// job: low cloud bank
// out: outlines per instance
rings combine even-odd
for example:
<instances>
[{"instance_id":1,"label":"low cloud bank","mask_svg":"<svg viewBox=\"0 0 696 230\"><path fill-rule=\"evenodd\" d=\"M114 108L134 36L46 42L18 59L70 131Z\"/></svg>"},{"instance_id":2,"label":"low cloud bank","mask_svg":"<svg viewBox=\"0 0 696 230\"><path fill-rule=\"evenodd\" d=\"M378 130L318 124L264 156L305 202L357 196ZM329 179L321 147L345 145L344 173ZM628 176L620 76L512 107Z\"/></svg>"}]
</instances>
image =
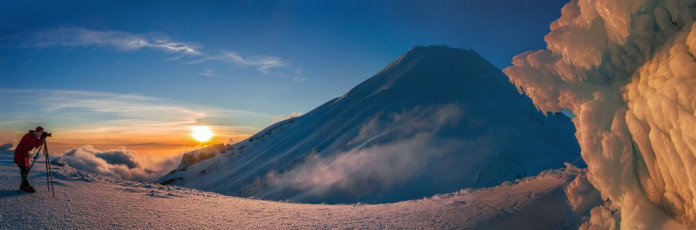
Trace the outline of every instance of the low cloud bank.
<instances>
[{"instance_id":1,"label":"low cloud bank","mask_svg":"<svg viewBox=\"0 0 696 230\"><path fill-rule=\"evenodd\" d=\"M150 182L158 179L175 168L179 164L180 156L163 157L145 153L139 153L132 150L128 150L124 147L103 151L95 149L90 145L86 145L66 152L61 158L69 165L74 168L104 175L117 177L129 180L144 181Z\"/></svg>"},{"instance_id":2,"label":"low cloud bank","mask_svg":"<svg viewBox=\"0 0 696 230\"><path fill-rule=\"evenodd\" d=\"M435 137L439 130L445 126L454 125L459 119L461 115L460 108L454 104L437 107L420 107L400 113L376 116L367 122L360 130L360 134L348 143L358 146L349 151L325 155L315 153L308 156L303 164L285 173L280 174L272 173L267 176L270 180L272 191L276 191L290 188L308 192L296 196L293 200L301 200L308 197L319 198L334 196L349 195L357 198L387 190L392 187L409 181L413 176L422 174L423 170L427 170L428 163L441 156L457 149L463 143L457 142L438 141Z\"/></svg>"}]
</instances>

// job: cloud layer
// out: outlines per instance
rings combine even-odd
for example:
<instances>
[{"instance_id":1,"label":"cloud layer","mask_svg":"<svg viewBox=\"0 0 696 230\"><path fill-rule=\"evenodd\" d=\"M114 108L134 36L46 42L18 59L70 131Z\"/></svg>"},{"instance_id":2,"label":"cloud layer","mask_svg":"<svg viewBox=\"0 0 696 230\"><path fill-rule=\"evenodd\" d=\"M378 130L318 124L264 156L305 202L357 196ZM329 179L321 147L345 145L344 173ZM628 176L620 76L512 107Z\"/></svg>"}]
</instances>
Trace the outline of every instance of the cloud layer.
<instances>
[{"instance_id":1,"label":"cloud layer","mask_svg":"<svg viewBox=\"0 0 696 230\"><path fill-rule=\"evenodd\" d=\"M128 150L124 147L103 151L95 149L91 145L87 145L69 151L60 157L62 160L72 167L79 169L104 175L117 177L130 180L143 181L155 181L176 167L179 163L181 157L173 156L165 157L150 155L152 154L139 153L132 150Z\"/></svg>"},{"instance_id":2,"label":"cloud layer","mask_svg":"<svg viewBox=\"0 0 696 230\"><path fill-rule=\"evenodd\" d=\"M421 174L425 167L438 156L454 151L461 143L446 143L435 138L436 133L443 127L452 125L458 121L461 115L461 111L457 105L451 104L438 107L418 107L412 110L401 113L374 117L361 128L360 134L349 142L359 145L350 151L332 154L326 156L315 154L308 156L303 164L286 173L280 174L272 173L266 177L271 181L271 192L286 189L297 189L307 192L291 199L298 200L309 197L318 198L340 194L349 194L357 198L385 190L408 181L415 175ZM379 138L386 136L394 139L386 140Z\"/></svg>"}]
</instances>

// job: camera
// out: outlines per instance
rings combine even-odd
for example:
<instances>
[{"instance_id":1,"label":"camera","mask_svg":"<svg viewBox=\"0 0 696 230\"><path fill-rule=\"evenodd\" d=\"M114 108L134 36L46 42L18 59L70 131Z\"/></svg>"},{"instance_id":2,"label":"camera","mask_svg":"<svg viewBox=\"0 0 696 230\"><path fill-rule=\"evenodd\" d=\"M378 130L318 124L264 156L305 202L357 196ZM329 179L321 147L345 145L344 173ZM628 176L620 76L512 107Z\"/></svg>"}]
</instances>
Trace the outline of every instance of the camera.
<instances>
[{"instance_id":1,"label":"camera","mask_svg":"<svg viewBox=\"0 0 696 230\"><path fill-rule=\"evenodd\" d=\"M42 134L42 138L51 137L52 135L52 133L45 132Z\"/></svg>"}]
</instances>

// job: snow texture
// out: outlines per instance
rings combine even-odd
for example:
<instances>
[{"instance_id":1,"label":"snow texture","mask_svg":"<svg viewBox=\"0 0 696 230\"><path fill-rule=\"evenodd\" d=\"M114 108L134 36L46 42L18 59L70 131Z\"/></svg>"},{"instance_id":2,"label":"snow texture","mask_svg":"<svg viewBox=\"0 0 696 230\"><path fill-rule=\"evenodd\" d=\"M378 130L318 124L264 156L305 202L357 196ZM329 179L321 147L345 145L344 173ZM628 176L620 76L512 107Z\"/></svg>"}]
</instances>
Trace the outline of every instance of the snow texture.
<instances>
[{"instance_id":1,"label":"snow texture","mask_svg":"<svg viewBox=\"0 0 696 230\"><path fill-rule=\"evenodd\" d=\"M467 189L422 199L375 205L359 204L345 205L303 204L233 197L181 187L130 181L77 170L54 159L53 169L55 198L47 191L44 167L35 167L29 177L38 192L29 194L17 190L20 181L18 168L12 161L12 154L0 151L0 229L24 229L31 228L54 229L276 229L319 228L323 229L352 228L364 229L403 228L430 229L576 229L583 219L574 215L564 193L564 188L577 176L585 173L572 166L565 170L553 170L542 172L539 176L526 178L485 189Z\"/></svg>"},{"instance_id":2,"label":"snow texture","mask_svg":"<svg viewBox=\"0 0 696 230\"><path fill-rule=\"evenodd\" d=\"M503 182L537 174L544 170L563 167L563 162L570 162L579 158L579 147L573 135L575 130L568 117L558 114L544 115L535 109L530 99L518 93L504 74L472 50L455 49L443 46L414 47L379 73L360 84L341 97L332 100L306 114L276 123L248 139L233 145L225 152L193 164L182 165L175 171L161 179L163 183L172 184L238 196L316 203L379 203L415 199L470 188L491 187Z\"/></svg>"},{"instance_id":3,"label":"snow texture","mask_svg":"<svg viewBox=\"0 0 696 230\"><path fill-rule=\"evenodd\" d=\"M592 210L592 218L582 227L592 229L667 229L696 228L696 110L696 23L696 5L694 0L572 0L563 7L561 17L551 24L551 31L545 38L548 49L527 52L514 57L513 66L503 70L522 92L531 97L538 109L551 112L567 109L578 116L572 120L577 128L576 136L582 149L581 154L590 169L587 178L600 192L605 204Z\"/></svg>"}]
</instances>

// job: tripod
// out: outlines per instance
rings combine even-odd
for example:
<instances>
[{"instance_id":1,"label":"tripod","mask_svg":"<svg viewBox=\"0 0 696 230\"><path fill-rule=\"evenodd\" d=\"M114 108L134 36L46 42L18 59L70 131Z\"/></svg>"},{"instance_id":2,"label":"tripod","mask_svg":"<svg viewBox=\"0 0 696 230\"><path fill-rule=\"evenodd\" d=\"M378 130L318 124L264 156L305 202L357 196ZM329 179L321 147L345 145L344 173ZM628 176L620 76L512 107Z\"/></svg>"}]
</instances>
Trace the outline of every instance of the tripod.
<instances>
[{"instance_id":1,"label":"tripod","mask_svg":"<svg viewBox=\"0 0 696 230\"><path fill-rule=\"evenodd\" d=\"M37 152L29 168L30 173L31 169L38 158L43 148L43 150L45 158L45 163L47 175L47 183L48 191L52 192L53 197L55 197L55 191L53 187L53 179L51 171L51 168L49 160L49 154L47 144L47 140L44 140L44 142Z\"/></svg>"}]
</instances>

